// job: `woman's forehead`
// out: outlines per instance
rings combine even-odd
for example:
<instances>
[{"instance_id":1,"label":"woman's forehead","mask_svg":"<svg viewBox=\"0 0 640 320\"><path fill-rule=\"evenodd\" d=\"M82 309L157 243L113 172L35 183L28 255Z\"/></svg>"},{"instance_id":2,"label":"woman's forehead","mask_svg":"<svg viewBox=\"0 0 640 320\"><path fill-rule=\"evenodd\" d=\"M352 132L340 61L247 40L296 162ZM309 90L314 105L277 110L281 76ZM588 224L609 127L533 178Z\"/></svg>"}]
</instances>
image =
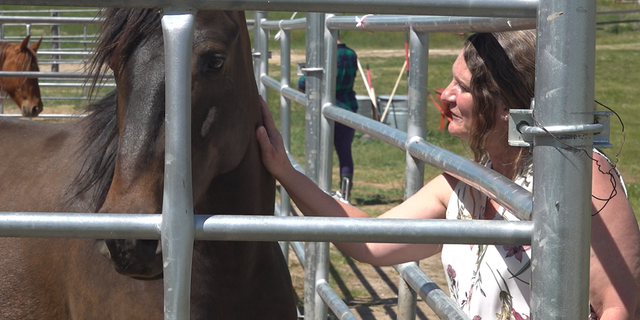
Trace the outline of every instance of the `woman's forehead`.
<instances>
[{"instance_id":1,"label":"woman's forehead","mask_svg":"<svg viewBox=\"0 0 640 320\"><path fill-rule=\"evenodd\" d=\"M452 67L452 70L453 76L457 78L466 80L467 82L470 80L471 76L470 72L468 68L462 51L461 51L454 63Z\"/></svg>"}]
</instances>

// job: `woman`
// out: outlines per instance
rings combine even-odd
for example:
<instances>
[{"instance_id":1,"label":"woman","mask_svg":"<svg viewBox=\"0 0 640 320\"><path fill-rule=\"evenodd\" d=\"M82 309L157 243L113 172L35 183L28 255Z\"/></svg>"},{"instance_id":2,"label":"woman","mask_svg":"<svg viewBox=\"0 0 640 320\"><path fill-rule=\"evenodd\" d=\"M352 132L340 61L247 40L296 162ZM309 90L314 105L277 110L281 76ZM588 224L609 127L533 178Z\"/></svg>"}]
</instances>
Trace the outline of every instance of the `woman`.
<instances>
[{"instance_id":1,"label":"woman","mask_svg":"<svg viewBox=\"0 0 640 320\"><path fill-rule=\"evenodd\" d=\"M481 33L470 36L452 67L453 79L440 96L449 104L452 118L448 128L449 132L467 142L474 155L474 160L494 170L530 190L532 186L532 156L527 148L510 147L507 143L509 108L527 109L534 94L535 58L535 34L532 30L489 34ZM440 252L447 275L451 295L472 319L526 319L530 316L529 304L530 288L529 247L481 245L388 244L380 243L334 243L339 249L358 260L376 265L390 265L423 259ZM618 174L603 174L599 172L616 172L602 154L594 152L593 201L592 236L590 267L590 299L593 319L639 319L640 313L636 312L639 297L638 286L640 275L640 232L632 209L623 191L619 192L607 202L598 199L607 199L612 193L612 189L623 185ZM430 181L412 197L380 216L382 218L518 220L513 215L491 199L448 174L444 173ZM275 126L266 106L262 101L265 126L258 128L257 133L266 167L282 184L303 213L310 216L369 217L365 212L336 200L327 195L305 176L294 169L289 162L284 150L281 137Z\"/></svg>"}]
</instances>

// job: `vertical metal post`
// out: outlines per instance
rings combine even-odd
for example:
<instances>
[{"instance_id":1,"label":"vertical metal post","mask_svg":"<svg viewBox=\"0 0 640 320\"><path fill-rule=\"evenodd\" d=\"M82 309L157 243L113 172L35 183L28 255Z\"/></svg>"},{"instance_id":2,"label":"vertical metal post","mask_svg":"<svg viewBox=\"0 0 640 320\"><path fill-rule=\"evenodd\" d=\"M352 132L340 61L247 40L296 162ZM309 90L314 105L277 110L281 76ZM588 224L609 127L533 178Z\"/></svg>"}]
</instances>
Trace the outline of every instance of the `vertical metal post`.
<instances>
[{"instance_id":1,"label":"vertical metal post","mask_svg":"<svg viewBox=\"0 0 640 320\"><path fill-rule=\"evenodd\" d=\"M319 180L319 160L320 138L322 95L323 61L324 49L324 13L307 13L306 35L306 65L305 69L306 81L306 108L305 119L306 123L305 130L305 140L306 144L305 153L305 173L317 184Z\"/></svg>"},{"instance_id":2,"label":"vertical metal post","mask_svg":"<svg viewBox=\"0 0 640 320\"><path fill-rule=\"evenodd\" d=\"M323 65L324 13L307 13L306 37L306 84L305 141L305 173L313 182L318 183L319 177L318 165L319 161L321 116L321 101L323 69ZM315 289L317 268L320 248L317 243L307 242L305 246L306 267L305 272L305 320L315 320L315 303L317 294Z\"/></svg>"},{"instance_id":3,"label":"vertical metal post","mask_svg":"<svg viewBox=\"0 0 640 320\"><path fill-rule=\"evenodd\" d=\"M281 77L280 79L282 87L290 87L290 66L291 62L290 41L290 31L286 30L281 30L280 44L281 58ZM291 133L290 126L290 100L281 94L280 97L280 128L285 149L290 152ZM291 211L290 198L286 190L283 186L280 186L280 216L289 216ZM285 258L288 262L289 242L282 241L280 244Z\"/></svg>"},{"instance_id":4,"label":"vertical metal post","mask_svg":"<svg viewBox=\"0 0 640 320\"><path fill-rule=\"evenodd\" d=\"M335 105L336 77L337 65L337 48L338 32L329 30L326 26L326 20L334 15L329 14L324 17L322 29L324 33L323 37L324 41L324 75L322 81L322 107L331 105ZM333 150L334 122L321 116L320 156L319 157L319 187L326 192L331 192ZM316 284L320 281L329 282L329 252L330 248L328 242L318 243L318 266L316 272ZM316 294L315 315L315 320L323 320L327 319L328 309L327 305L318 294Z\"/></svg>"},{"instance_id":5,"label":"vertical metal post","mask_svg":"<svg viewBox=\"0 0 640 320\"><path fill-rule=\"evenodd\" d=\"M410 32L410 53L408 81L408 101L407 136L409 140L407 144L411 143L413 137L425 138L426 134L426 97L425 88L427 87L428 63L428 55L429 33L418 33L411 29ZM423 186L424 178L424 164L412 156L408 151L406 154L405 185L405 199L417 192ZM405 281L401 279L399 284L398 303L398 320L410 320L415 319L416 315L417 294ZM417 264L417 262L411 262L407 264Z\"/></svg>"},{"instance_id":6,"label":"vertical metal post","mask_svg":"<svg viewBox=\"0 0 640 320\"><path fill-rule=\"evenodd\" d=\"M59 50L60 46L59 41L60 40L58 37L60 33L60 26L57 24L52 24L50 28L50 30L52 38L51 49L54 50ZM51 66L51 71L54 72L58 72L59 70L59 65L60 55L52 55L52 57L51 57L54 61ZM59 12L55 11L51 13L52 18L53 17L58 17L60 16Z\"/></svg>"},{"instance_id":7,"label":"vertical metal post","mask_svg":"<svg viewBox=\"0 0 640 320\"><path fill-rule=\"evenodd\" d=\"M163 258L165 320L190 319L189 299L190 295L191 273L195 227L193 207L190 128L191 124L191 54L196 10L189 8L171 8L164 9L162 20L164 39L166 83L165 148L165 171L161 234Z\"/></svg>"},{"instance_id":8,"label":"vertical metal post","mask_svg":"<svg viewBox=\"0 0 640 320\"><path fill-rule=\"evenodd\" d=\"M424 32L418 33L411 29L410 34L410 55L408 79L408 109L407 138L418 137L425 139L426 135L426 108L427 96L426 92L428 69L428 56L429 34ZM406 164L405 199L409 197L422 188L424 181L424 163L411 156L407 151Z\"/></svg>"},{"instance_id":9,"label":"vertical metal post","mask_svg":"<svg viewBox=\"0 0 640 320\"><path fill-rule=\"evenodd\" d=\"M83 47L86 52L87 48L87 25L83 25Z\"/></svg>"},{"instance_id":10,"label":"vertical metal post","mask_svg":"<svg viewBox=\"0 0 640 320\"><path fill-rule=\"evenodd\" d=\"M324 75L322 85L323 90L321 99L323 107L330 105L335 105L336 78L337 66L337 30L332 31L327 28L325 23L323 27L324 33ZM321 189L327 192L331 192L332 170L334 125L334 121L329 120L322 116L321 123L319 174L318 183ZM327 15L327 19L334 15Z\"/></svg>"},{"instance_id":11,"label":"vertical metal post","mask_svg":"<svg viewBox=\"0 0 640 320\"><path fill-rule=\"evenodd\" d=\"M531 300L532 320L564 319L570 314L573 319L587 319L589 315L589 301L588 297L591 213L591 160L586 154L592 152L593 134L562 136L565 144L560 143L554 136L534 137L534 167L543 169L534 171L533 208L534 232L532 242L532 291ZM537 44L535 108L533 113L538 122L535 126L578 125L593 122L594 100L596 2L587 0L545 0L540 2L537 23L538 33Z\"/></svg>"},{"instance_id":12,"label":"vertical metal post","mask_svg":"<svg viewBox=\"0 0 640 320\"><path fill-rule=\"evenodd\" d=\"M416 319L416 315L417 301L418 295L416 291L414 291L404 279L400 278L399 282L398 291L398 313L397 320L412 320ZM417 266L419 264L416 262L409 262L404 265L410 265L412 264Z\"/></svg>"},{"instance_id":13,"label":"vertical metal post","mask_svg":"<svg viewBox=\"0 0 640 320\"><path fill-rule=\"evenodd\" d=\"M268 88L264 85L260 79L262 75L268 75L268 30L261 27L262 21L266 20L268 16L268 12L262 11L256 11L254 17L255 22L254 31L254 35L255 49L258 56L257 60L257 66L254 62L254 70L256 73L256 78L259 94L263 97L265 101L268 101Z\"/></svg>"}]
</instances>

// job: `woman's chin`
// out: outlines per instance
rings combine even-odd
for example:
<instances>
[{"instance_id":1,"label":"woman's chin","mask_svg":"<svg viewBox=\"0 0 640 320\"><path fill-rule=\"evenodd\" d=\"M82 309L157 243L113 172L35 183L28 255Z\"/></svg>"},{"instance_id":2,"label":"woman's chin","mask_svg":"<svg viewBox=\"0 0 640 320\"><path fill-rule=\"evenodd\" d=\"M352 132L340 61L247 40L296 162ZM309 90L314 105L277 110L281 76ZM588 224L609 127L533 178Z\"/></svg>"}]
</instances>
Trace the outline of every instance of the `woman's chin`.
<instances>
[{"instance_id":1,"label":"woman's chin","mask_svg":"<svg viewBox=\"0 0 640 320\"><path fill-rule=\"evenodd\" d=\"M465 141L469 140L467 139L469 135L467 131L461 128L455 124L454 123L450 123L448 127L448 131L451 135L459 138Z\"/></svg>"}]
</instances>

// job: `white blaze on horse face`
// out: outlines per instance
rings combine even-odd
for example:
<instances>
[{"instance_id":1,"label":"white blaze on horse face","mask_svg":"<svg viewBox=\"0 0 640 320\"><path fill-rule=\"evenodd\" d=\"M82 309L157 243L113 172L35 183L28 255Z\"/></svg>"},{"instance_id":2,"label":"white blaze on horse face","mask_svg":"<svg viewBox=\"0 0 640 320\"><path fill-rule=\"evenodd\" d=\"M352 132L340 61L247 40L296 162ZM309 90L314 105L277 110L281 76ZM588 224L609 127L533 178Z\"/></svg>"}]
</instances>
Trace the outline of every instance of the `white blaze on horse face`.
<instances>
[{"instance_id":1,"label":"white blaze on horse face","mask_svg":"<svg viewBox=\"0 0 640 320\"><path fill-rule=\"evenodd\" d=\"M205 139L211 129L211 126L215 118L217 108L215 107L211 107L206 118L203 123L201 130L201 136Z\"/></svg>"}]
</instances>

